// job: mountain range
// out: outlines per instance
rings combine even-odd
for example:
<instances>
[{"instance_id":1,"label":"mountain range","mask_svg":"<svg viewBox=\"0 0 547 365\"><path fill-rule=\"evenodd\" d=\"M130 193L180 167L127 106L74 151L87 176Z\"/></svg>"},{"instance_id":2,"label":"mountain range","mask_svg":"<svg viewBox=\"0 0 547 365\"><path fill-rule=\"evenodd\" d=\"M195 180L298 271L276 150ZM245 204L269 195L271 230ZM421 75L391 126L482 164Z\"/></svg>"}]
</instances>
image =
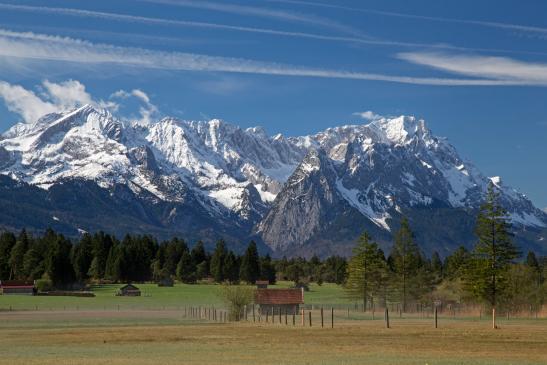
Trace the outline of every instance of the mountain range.
<instances>
[{"instance_id":1,"label":"mountain range","mask_svg":"<svg viewBox=\"0 0 547 365\"><path fill-rule=\"evenodd\" d=\"M484 176L470 161L463 160L448 140L434 136L423 121L411 116L378 119L364 125L346 125L303 137L268 136L260 127L244 129L217 119L197 122L166 118L149 124L118 119L105 110L87 105L74 110L45 115L34 123L18 123L2 135L0 141L0 218L3 228L41 230L51 227L70 236L101 230L120 235L127 233L151 234L163 239L176 235L191 241L203 239L210 244L222 236L238 251L251 239L257 240L263 250L279 256L349 254L357 236L365 229L388 251L402 216L408 217L423 252L437 251L444 256L460 245L471 247L475 240L473 230L476 214L490 181L500 189L502 202L510 215L516 240L522 250L533 250L541 254L547 254L547 213L535 207L525 195L504 184L501 178Z\"/></svg>"}]
</instances>

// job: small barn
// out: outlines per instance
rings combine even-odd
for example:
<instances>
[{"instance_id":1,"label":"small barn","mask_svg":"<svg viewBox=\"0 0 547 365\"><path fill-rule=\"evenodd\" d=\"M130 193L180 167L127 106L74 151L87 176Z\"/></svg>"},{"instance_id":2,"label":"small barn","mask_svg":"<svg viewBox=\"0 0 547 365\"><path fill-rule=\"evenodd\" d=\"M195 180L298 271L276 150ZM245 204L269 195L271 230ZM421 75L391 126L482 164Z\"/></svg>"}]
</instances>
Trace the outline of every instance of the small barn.
<instances>
[{"instance_id":1,"label":"small barn","mask_svg":"<svg viewBox=\"0 0 547 365\"><path fill-rule=\"evenodd\" d=\"M257 280L256 283L257 289L266 289L268 286L269 285L269 281L265 280Z\"/></svg>"},{"instance_id":2,"label":"small barn","mask_svg":"<svg viewBox=\"0 0 547 365\"><path fill-rule=\"evenodd\" d=\"M304 293L302 289L256 289L255 303L259 305L259 312L263 315L274 313L298 313L300 305L304 304Z\"/></svg>"},{"instance_id":3,"label":"small barn","mask_svg":"<svg viewBox=\"0 0 547 365\"><path fill-rule=\"evenodd\" d=\"M174 285L174 280L170 277L166 277L161 279L160 279L157 284L158 284L158 287L173 287Z\"/></svg>"},{"instance_id":4,"label":"small barn","mask_svg":"<svg viewBox=\"0 0 547 365\"><path fill-rule=\"evenodd\" d=\"M35 281L22 281L4 280L0 282L0 293L3 295L32 295L36 294Z\"/></svg>"},{"instance_id":5,"label":"small barn","mask_svg":"<svg viewBox=\"0 0 547 365\"><path fill-rule=\"evenodd\" d=\"M141 296L141 292L140 289L132 284L126 284L119 289L116 295L121 296Z\"/></svg>"}]
</instances>

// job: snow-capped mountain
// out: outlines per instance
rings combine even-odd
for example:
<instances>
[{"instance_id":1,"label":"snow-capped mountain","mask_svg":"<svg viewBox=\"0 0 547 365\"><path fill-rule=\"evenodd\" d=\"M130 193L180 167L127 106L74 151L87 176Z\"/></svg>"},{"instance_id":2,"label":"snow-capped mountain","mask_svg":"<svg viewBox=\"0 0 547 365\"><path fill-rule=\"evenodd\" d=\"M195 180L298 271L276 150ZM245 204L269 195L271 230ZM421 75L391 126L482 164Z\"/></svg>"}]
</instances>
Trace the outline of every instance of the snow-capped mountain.
<instances>
[{"instance_id":1,"label":"snow-capped mountain","mask_svg":"<svg viewBox=\"0 0 547 365\"><path fill-rule=\"evenodd\" d=\"M409 216L417 228L417 236L423 240L425 247L440 245L448 249L472 241L471 222L490 180L502 191L503 201L526 244L541 249L540 234L547 226L547 214L538 209L522 194L504 185L500 178L486 178L472 163L462 160L448 141L433 136L422 121L411 117L383 118L369 124L331 128L314 135L299 137L268 136L261 128L243 129L219 120L196 122L167 118L146 125L116 119L108 112L87 105L72 111L47 115L32 124L17 124L5 133L0 141L0 173L42 194L59 214L66 210L61 193L57 193L62 185L73 193L79 185L96 184L104 199L119 199L105 205L119 206L116 217L128 214L140 223L128 225L141 233L152 227L165 235L176 232L193 236L190 231L226 234L235 239L246 239L254 235L274 251L288 253L300 251L345 252L344 243L349 244L363 228L373 231L380 241L388 242L402 214ZM75 230L101 229L101 225L77 217L63 223ZM61 219L55 215L54 222L37 222L35 228L45 224L60 224ZM127 203L136 207L130 214L122 206ZM440 227L453 227L452 232L438 232ZM23 219L10 225L28 225ZM428 226L427 221L436 221L439 227ZM76 193L83 202L89 198ZM462 234L456 232L456 225L460 226Z\"/></svg>"}]
</instances>

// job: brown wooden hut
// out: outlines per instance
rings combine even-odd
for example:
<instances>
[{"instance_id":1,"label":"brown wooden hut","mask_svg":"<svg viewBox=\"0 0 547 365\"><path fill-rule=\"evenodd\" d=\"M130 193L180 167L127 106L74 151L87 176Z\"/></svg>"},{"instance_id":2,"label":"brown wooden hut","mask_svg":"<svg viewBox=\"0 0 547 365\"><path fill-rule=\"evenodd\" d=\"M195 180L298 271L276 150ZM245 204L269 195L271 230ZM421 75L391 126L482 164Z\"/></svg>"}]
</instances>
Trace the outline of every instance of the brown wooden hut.
<instances>
[{"instance_id":1,"label":"brown wooden hut","mask_svg":"<svg viewBox=\"0 0 547 365\"><path fill-rule=\"evenodd\" d=\"M266 289L268 287L269 283L269 281L267 280L257 280L256 283L257 289Z\"/></svg>"},{"instance_id":2,"label":"brown wooden hut","mask_svg":"<svg viewBox=\"0 0 547 365\"><path fill-rule=\"evenodd\" d=\"M139 288L138 288L132 284L126 284L119 289L117 293L118 296L141 296L141 292Z\"/></svg>"},{"instance_id":3,"label":"brown wooden hut","mask_svg":"<svg viewBox=\"0 0 547 365\"><path fill-rule=\"evenodd\" d=\"M264 315L267 313L271 314L272 312L277 313L298 313L300 304L304 304L304 293L302 289L257 289L255 297L255 303L259 305L259 311Z\"/></svg>"},{"instance_id":4,"label":"brown wooden hut","mask_svg":"<svg viewBox=\"0 0 547 365\"><path fill-rule=\"evenodd\" d=\"M0 283L0 293L3 295L32 295L36 294L35 281L24 281L6 280L2 280Z\"/></svg>"}]
</instances>

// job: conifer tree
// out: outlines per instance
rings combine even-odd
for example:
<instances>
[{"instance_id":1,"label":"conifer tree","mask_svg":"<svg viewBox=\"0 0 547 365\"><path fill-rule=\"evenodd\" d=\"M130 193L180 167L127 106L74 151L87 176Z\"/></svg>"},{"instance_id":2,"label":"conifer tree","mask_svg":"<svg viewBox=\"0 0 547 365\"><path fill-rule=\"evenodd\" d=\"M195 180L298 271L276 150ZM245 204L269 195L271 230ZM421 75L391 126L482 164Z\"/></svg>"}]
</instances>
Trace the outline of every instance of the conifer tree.
<instances>
[{"instance_id":1,"label":"conifer tree","mask_svg":"<svg viewBox=\"0 0 547 365\"><path fill-rule=\"evenodd\" d=\"M511 227L509 221L508 214L501 204L500 195L493 183L489 183L485 203L481 206L478 216L475 230L478 240L474 248L472 261L467 274L467 288L479 299L488 303L492 309L492 323L494 328L496 327L495 316L496 307L503 292L507 279L507 272L509 265L519 254L512 241Z\"/></svg>"},{"instance_id":2,"label":"conifer tree","mask_svg":"<svg viewBox=\"0 0 547 365\"><path fill-rule=\"evenodd\" d=\"M86 280L90 276L88 276L90 267L93 260L93 246L92 239L90 235L86 233L82 237L78 243L73 246L71 256L75 274L76 274L76 279L81 282Z\"/></svg>"},{"instance_id":3,"label":"conifer tree","mask_svg":"<svg viewBox=\"0 0 547 365\"><path fill-rule=\"evenodd\" d=\"M254 241L251 241L244 255L241 260L240 277L241 280L251 284L254 284L260 275L260 267L259 256L256 244Z\"/></svg>"},{"instance_id":4,"label":"conifer tree","mask_svg":"<svg viewBox=\"0 0 547 365\"><path fill-rule=\"evenodd\" d=\"M417 282L418 275L423 265L423 261L420 254L419 249L413 238L413 233L410 228L407 218L403 217L400 228L395 235L395 240L391 255L394 273L396 277L394 283L398 290L403 312L406 310L409 299L414 296L421 283Z\"/></svg>"},{"instance_id":5,"label":"conifer tree","mask_svg":"<svg viewBox=\"0 0 547 365\"><path fill-rule=\"evenodd\" d=\"M361 299L363 302L363 311L366 311L368 300L378 293L382 290L383 279L386 271L386 264L376 242L372 242L368 233L364 232L359 238L357 243L353 250L353 255L349 261L347 268L347 280L345 286L345 290L350 298Z\"/></svg>"},{"instance_id":6,"label":"conifer tree","mask_svg":"<svg viewBox=\"0 0 547 365\"><path fill-rule=\"evenodd\" d=\"M260 279L264 280L268 280L270 284L275 284L276 282L276 271L275 267L272 262L271 258L268 253L267 255L261 258L260 263Z\"/></svg>"},{"instance_id":7,"label":"conifer tree","mask_svg":"<svg viewBox=\"0 0 547 365\"><path fill-rule=\"evenodd\" d=\"M209 262L209 257L206 252L203 242L200 239L192 249L191 253L192 259L196 266L196 279L199 280L205 278L209 275L210 271Z\"/></svg>"},{"instance_id":8,"label":"conifer tree","mask_svg":"<svg viewBox=\"0 0 547 365\"><path fill-rule=\"evenodd\" d=\"M226 255L224 259L224 263L223 268L224 272L223 277L224 275L224 279L231 283L237 283L239 280L239 264L238 259L232 251L229 251Z\"/></svg>"},{"instance_id":9,"label":"conifer tree","mask_svg":"<svg viewBox=\"0 0 547 365\"><path fill-rule=\"evenodd\" d=\"M186 250L182 255L180 260L177 266L176 273L178 279L184 283L194 283L196 280L196 266L192 259L191 254Z\"/></svg>"},{"instance_id":10,"label":"conifer tree","mask_svg":"<svg viewBox=\"0 0 547 365\"><path fill-rule=\"evenodd\" d=\"M16 242L11 251L10 256L9 263L11 272L10 277L12 279L24 279L25 274L24 271L24 256L30 245L30 240L25 230L23 229L20 234Z\"/></svg>"},{"instance_id":11,"label":"conifer tree","mask_svg":"<svg viewBox=\"0 0 547 365\"><path fill-rule=\"evenodd\" d=\"M9 279L11 271L10 264L10 257L12 249L16 243L16 238L14 234L10 232L3 232L0 236L0 280L4 280Z\"/></svg>"},{"instance_id":12,"label":"conifer tree","mask_svg":"<svg viewBox=\"0 0 547 365\"><path fill-rule=\"evenodd\" d=\"M211 258L210 267L210 271L212 276L216 282L223 282L225 278L224 274L225 274L224 266L225 258L227 254L226 245L222 239L217 242L215 249Z\"/></svg>"}]
</instances>

